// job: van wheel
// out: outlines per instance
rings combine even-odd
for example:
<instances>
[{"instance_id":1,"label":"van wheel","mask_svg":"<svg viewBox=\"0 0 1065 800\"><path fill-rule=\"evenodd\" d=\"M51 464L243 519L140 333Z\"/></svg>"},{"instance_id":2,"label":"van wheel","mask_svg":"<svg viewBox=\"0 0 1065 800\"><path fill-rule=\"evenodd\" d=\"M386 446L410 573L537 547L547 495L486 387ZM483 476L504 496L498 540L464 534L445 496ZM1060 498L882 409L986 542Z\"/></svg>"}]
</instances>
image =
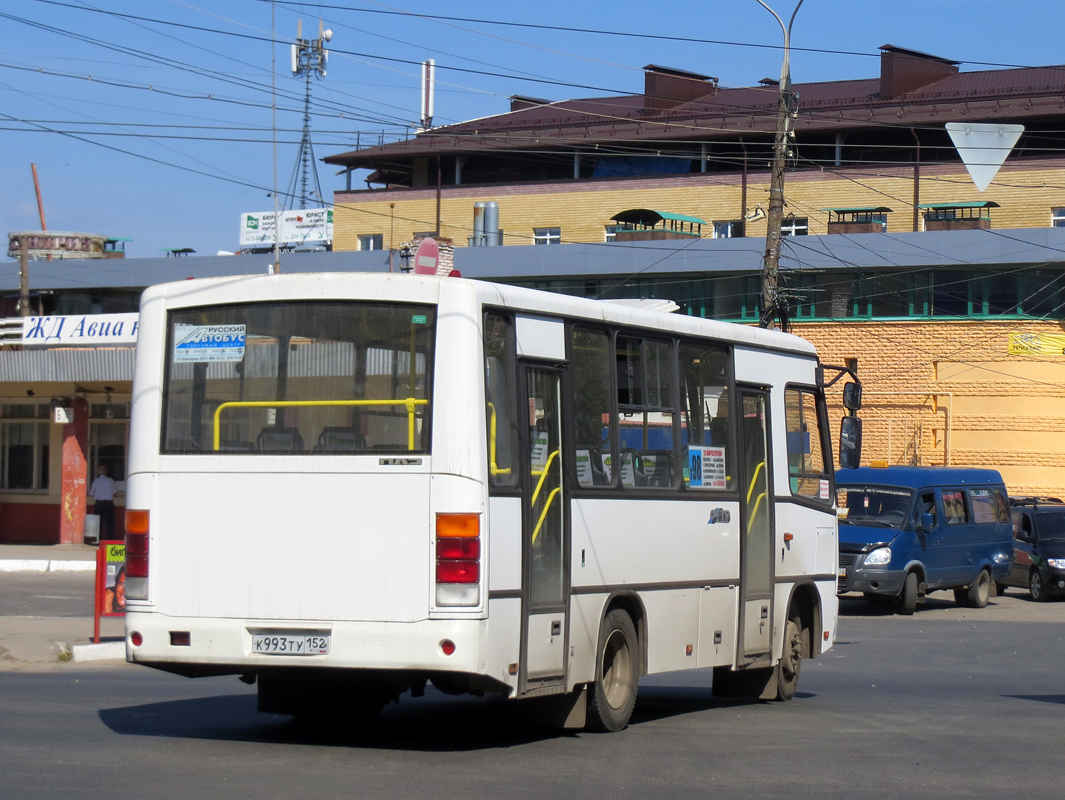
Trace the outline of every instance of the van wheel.
<instances>
[{"instance_id":1,"label":"van wheel","mask_svg":"<svg viewBox=\"0 0 1065 800\"><path fill-rule=\"evenodd\" d=\"M905 615L913 615L916 609L918 593L918 577L916 573L911 572L906 575L900 599L899 613Z\"/></svg>"},{"instance_id":2,"label":"van wheel","mask_svg":"<svg viewBox=\"0 0 1065 800\"><path fill-rule=\"evenodd\" d=\"M1029 590L1032 600L1039 602L1044 602L1048 600L1049 596L1047 592L1041 575L1038 570L1032 570L1029 579Z\"/></svg>"},{"instance_id":3,"label":"van wheel","mask_svg":"<svg viewBox=\"0 0 1065 800\"><path fill-rule=\"evenodd\" d=\"M794 618L787 621L785 628L783 646L781 658L776 668L777 694L777 700L791 700L795 695L800 673L803 654L803 639L799 618Z\"/></svg>"},{"instance_id":4,"label":"van wheel","mask_svg":"<svg viewBox=\"0 0 1065 800\"><path fill-rule=\"evenodd\" d=\"M597 657L596 678L589 693L587 726L590 730L609 732L621 730L627 725L635 704L639 678L638 643L634 626L628 614L620 609L615 609L607 614L601 630Z\"/></svg>"},{"instance_id":5,"label":"van wheel","mask_svg":"<svg viewBox=\"0 0 1065 800\"><path fill-rule=\"evenodd\" d=\"M987 606L990 594L991 579L989 573L985 570L981 570L977 578L969 588L967 594L967 599L969 607L974 608L983 608Z\"/></svg>"}]
</instances>

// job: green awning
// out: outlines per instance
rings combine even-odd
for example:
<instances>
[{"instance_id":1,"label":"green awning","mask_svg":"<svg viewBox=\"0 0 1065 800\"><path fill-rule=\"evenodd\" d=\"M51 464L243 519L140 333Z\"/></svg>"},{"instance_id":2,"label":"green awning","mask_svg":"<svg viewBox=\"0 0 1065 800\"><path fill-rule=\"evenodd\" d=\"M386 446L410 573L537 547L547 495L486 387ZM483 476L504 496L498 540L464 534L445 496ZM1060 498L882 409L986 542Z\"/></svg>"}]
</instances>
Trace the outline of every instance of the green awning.
<instances>
[{"instance_id":1,"label":"green awning","mask_svg":"<svg viewBox=\"0 0 1065 800\"><path fill-rule=\"evenodd\" d=\"M886 207L880 206L878 207L860 207L832 208L820 209L821 212L830 212L839 214L850 213L892 213L893 209Z\"/></svg>"},{"instance_id":2,"label":"green awning","mask_svg":"<svg viewBox=\"0 0 1065 800\"><path fill-rule=\"evenodd\" d=\"M920 204L917 208L934 210L963 208L997 208L1002 206L994 201L971 201L969 202L952 202L942 203Z\"/></svg>"},{"instance_id":3,"label":"green awning","mask_svg":"<svg viewBox=\"0 0 1065 800\"><path fill-rule=\"evenodd\" d=\"M133 240L129 238L115 237L109 237L104 241L111 242L132 242Z\"/></svg>"},{"instance_id":4,"label":"green awning","mask_svg":"<svg viewBox=\"0 0 1065 800\"><path fill-rule=\"evenodd\" d=\"M675 221L703 225L707 224L703 219L669 212L664 212L648 209L632 209L615 214L611 219L620 223L640 225L651 227L663 221Z\"/></svg>"}]
</instances>

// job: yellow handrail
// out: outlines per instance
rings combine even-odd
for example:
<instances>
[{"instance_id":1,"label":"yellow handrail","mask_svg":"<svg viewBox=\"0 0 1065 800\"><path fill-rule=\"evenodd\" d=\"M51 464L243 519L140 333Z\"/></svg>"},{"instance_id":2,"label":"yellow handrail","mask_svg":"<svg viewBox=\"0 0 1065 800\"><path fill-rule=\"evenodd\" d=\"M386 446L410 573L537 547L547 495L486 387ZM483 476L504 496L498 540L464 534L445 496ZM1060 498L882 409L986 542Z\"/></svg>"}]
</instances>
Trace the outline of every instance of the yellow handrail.
<instances>
[{"instance_id":1,"label":"yellow handrail","mask_svg":"<svg viewBox=\"0 0 1065 800\"><path fill-rule=\"evenodd\" d=\"M551 453L542 471L538 472L531 470L531 475L535 476L539 475L540 479L533 494L530 504L534 505L553 461L558 456L560 451L556 450Z\"/></svg>"},{"instance_id":2,"label":"yellow handrail","mask_svg":"<svg viewBox=\"0 0 1065 800\"><path fill-rule=\"evenodd\" d=\"M561 487L555 487L549 494L544 508L532 533L531 542L535 543L543 523L556 495L561 491Z\"/></svg>"},{"instance_id":3,"label":"yellow handrail","mask_svg":"<svg viewBox=\"0 0 1065 800\"><path fill-rule=\"evenodd\" d=\"M490 454L490 475L511 475L512 469L510 468L502 469L498 467L496 459L497 455L497 416L494 404L488 401L488 406L490 413L490 438L489 442Z\"/></svg>"},{"instance_id":4,"label":"yellow handrail","mask_svg":"<svg viewBox=\"0 0 1065 800\"><path fill-rule=\"evenodd\" d=\"M222 411L229 408L323 407L334 406L345 406L352 407L382 405L389 406L404 405L408 415L408 449L415 450L415 410L417 406L428 405L430 400L410 397L404 399L390 400L321 400L299 401L231 401L220 404L214 414L213 437L213 449L217 452L220 448L220 420Z\"/></svg>"},{"instance_id":5,"label":"yellow handrail","mask_svg":"<svg viewBox=\"0 0 1065 800\"><path fill-rule=\"evenodd\" d=\"M749 526L755 518L759 508L761 501L766 498L766 493L762 491L757 497L755 501L754 507L749 516L747 523Z\"/></svg>"},{"instance_id":6,"label":"yellow handrail","mask_svg":"<svg viewBox=\"0 0 1065 800\"><path fill-rule=\"evenodd\" d=\"M747 496L746 501L749 505L760 471L765 467L765 461L758 464L754 474L752 477Z\"/></svg>"}]
</instances>

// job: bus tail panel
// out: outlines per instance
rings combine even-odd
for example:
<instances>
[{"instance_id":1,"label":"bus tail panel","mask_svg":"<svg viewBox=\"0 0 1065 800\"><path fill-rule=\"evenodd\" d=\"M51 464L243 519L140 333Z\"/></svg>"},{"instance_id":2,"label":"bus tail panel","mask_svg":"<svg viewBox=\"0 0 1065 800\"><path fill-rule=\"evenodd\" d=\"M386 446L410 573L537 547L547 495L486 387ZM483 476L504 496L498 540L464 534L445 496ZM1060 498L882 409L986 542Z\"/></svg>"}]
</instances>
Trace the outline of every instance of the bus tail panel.
<instances>
[{"instance_id":1,"label":"bus tail panel","mask_svg":"<svg viewBox=\"0 0 1065 800\"><path fill-rule=\"evenodd\" d=\"M149 601L159 614L177 617L204 617L293 621L348 621L409 622L429 617L433 538L428 474L399 475L318 473L313 482L295 480L287 473L225 471L214 474L209 481L197 473L165 473L147 481L154 485L154 497L149 501L151 533ZM141 476L132 476L131 497L140 497ZM298 483L302 496L292 497L292 486Z\"/></svg>"}]
</instances>

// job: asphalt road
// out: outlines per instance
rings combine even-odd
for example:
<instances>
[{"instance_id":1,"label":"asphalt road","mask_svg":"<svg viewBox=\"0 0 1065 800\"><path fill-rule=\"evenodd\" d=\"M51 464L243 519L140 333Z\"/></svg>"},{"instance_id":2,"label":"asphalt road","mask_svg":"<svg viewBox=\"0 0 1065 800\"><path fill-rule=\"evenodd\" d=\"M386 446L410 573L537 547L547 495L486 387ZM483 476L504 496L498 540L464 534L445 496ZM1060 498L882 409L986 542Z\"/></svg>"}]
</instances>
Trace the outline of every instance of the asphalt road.
<instances>
[{"instance_id":1,"label":"asphalt road","mask_svg":"<svg viewBox=\"0 0 1065 800\"><path fill-rule=\"evenodd\" d=\"M232 678L188 680L129 665L35 673L0 673L0 797L214 798L409 797L531 798L728 797L786 796L804 798L1058 798L1062 794L1059 764L1065 726L1065 603L1036 604L1013 592L982 610L957 609L947 595L936 595L913 617L898 617L858 600L844 599L837 647L817 661L804 663L798 698L788 703L751 703L713 699L708 670L645 678L631 726L617 734L570 734L536 728L515 715L518 704L482 699L448 697L435 692L388 707L378 720L361 730L325 731L255 711L255 691Z\"/></svg>"},{"instance_id":2,"label":"asphalt road","mask_svg":"<svg viewBox=\"0 0 1065 800\"><path fill-rule=\"evenodd\" d=\"M0 616L75 617L93 617L93 596L95 571L61 572L0 572Z\"/></svg>"}]
</instances>

